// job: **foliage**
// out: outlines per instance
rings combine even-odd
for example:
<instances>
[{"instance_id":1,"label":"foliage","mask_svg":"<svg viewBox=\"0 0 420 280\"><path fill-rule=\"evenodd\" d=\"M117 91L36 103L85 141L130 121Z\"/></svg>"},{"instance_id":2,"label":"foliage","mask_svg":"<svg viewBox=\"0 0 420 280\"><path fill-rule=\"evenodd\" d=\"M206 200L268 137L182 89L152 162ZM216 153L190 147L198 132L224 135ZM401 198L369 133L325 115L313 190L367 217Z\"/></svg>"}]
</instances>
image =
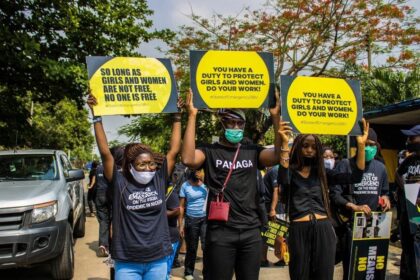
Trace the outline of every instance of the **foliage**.
<instances>
[{"instance_id":1,"label":"foliage","mask_svg":"<svg viewBox=\"0 0 420 280\"><path fill-rule=\"evenodd\" d=\"M417 26L419 19L414 17L414 9L406 5L407 1L379 0L375 1L359 0L350 1L346 0L268 0L265 6L256 10L246 9L234 16L223 16L215 13L211 18L204 18L191 11L192 25L181 26L175 37L171 40L167 54L176 66L175 76L179 82L181 93L189 89L189 50L231 49L236 50L251 50L273 52L275 60L275 74L276 80L282 75L297 75L301 73L316 76L352 76L347 73L339 73L335 70L351 64L358 66L357 78L363 80L364 104L368 108L377 103L385 104L411 95L399 94L397 98L392 97L395 93L395 89L390 89L385 93L379 88L380 70L373 71L377 78L370 82L371 75L364 69L371 69L374 56L383 59L383 71L389 74L393 80L398 80L398 86L402 85L403 80L393 77L403 74L393 74L393 70L401 68L406 69L414 69L418 62L419 57L416 51L420 38ZM266 110L247 110L247 135L255 142L263 144L272 144L273 133L267 133L267 139L263 138L270 127L271 123ZM130 136L149 134L150 127L142 123L133 122ZM199 140L201 131L214 130L214 122L205 122L205 129L197 130ZM344 149L342 140L336 140L332 137L327 142L338 146L338 150ZM160 135L164 129L170 127L168 122L158 130ZM154 123L156 119L150 116L146 122ZM142 140L149 141L143 137Z\"/></svg>"},{"instance_id":2,"label":"foliage","mask_svg":"<svg viewBox=\"0 0 420 280\"><path fill-rule=\"evenodd\" d=\"M152 23L149 17L152 13L145 0L108 0L100 1L96 0L88 1L83 0L67 1L18 0L14 1L1 1L0 8L0 36L3 42L0 46L0 96L0 144L6 146L15 145L15 136L17 132L25 138L30 137L28 120L30 113L23 100L30 96L33 101L39 103L47 102L53 105L59 103L62 99L67 98L75 101L80 110L84 104L83 97L86 91L85 57L91 55L100 55L121 56L136 55L135 50L141 43L156 38L161 38L165 40L171 37L172 33L167 30L151 31Z\"/></svg>"},{"instance_id":3,"label":"foliage","mask_svg":"<svg viewBox=\"0 0 420 280\"><path fill-rule=\"evenodd\" d=\"M347 65L342 71L340 75L346 78L351 78L361 80L361 88L363 100L364 111L368 111L388 104L391 104L418 97L420 97L420 75L419 68L417 67L409 71L391 71L390 69L382 67L378 68L374 68L370 73L363 68L355 65Z\"/></svg>"},{"instance_id":4,"label":"foliage","mask_svg":"<svg viewBox=\"0 0 420 280\"><path fill-rule=\"evenodd\" d=\"M88 120L88 112L86 109L78 110L75 102L65 98L55 105L48 103L35 103L33 116L30 122L32 123L31 132L32 137L26 139L32 148L37 148L60 149L66 152L70 151L72 159L78 159L84 161L91 159L93 144L94 139L90 132L90 124Z\"/></svg>"}]
</instances>

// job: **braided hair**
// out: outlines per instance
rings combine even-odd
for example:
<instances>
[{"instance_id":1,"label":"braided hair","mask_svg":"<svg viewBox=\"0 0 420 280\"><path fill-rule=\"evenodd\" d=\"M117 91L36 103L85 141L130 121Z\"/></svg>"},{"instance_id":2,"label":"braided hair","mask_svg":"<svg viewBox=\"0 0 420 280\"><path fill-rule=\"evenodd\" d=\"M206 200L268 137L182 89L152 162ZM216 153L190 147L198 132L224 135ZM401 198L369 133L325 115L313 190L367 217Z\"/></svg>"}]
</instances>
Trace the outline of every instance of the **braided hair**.
<instances>
[{"instance_id":1,"label":"braided hair","mask_svg":"<svg viewBox=\"0 0 420 280\"><path fill-rule=\"evenodd\" d=\"M159 167L162 165L164 158L163 154L153 152L151 148L147 145L139 143L132 143L125 146L124 153L123 168L122 166L124 176L127 178L131 178L132 176L130 172L130 165L134 163L135 159L141 154L150 154L158 165Z\"/></svg>"}]
</instances>

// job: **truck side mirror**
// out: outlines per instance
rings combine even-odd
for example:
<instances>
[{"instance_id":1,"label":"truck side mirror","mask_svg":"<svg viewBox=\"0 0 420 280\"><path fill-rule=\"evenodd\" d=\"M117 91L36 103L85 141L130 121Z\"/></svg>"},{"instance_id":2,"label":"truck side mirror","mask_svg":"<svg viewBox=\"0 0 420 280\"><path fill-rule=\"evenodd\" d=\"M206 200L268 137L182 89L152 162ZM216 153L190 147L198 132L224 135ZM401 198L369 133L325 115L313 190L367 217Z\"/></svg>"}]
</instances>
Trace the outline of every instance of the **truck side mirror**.
<instances>
[{"instance_id":1,"label":"truck side mirror","mask_svg":"<svg viewBox=\"0 0 420 280\"><path fill-rule=\"evenodd\" d=\"M80 180L84 179L85 177L84 173L82 169L72 169L68 171L68 177L66 177L66 181L69 182Z\"/></svg>"}]
</instances>

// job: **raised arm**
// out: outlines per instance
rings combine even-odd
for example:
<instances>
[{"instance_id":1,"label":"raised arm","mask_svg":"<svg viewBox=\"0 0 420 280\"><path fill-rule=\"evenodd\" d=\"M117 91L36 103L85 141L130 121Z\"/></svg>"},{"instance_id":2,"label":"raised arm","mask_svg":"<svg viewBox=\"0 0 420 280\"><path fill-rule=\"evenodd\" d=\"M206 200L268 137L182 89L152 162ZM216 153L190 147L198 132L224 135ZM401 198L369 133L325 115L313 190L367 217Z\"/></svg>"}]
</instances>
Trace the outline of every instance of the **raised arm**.
<instances>
[{"instance_id":1,"label":"raised arm","mask_svg":"<svg viewBox=\"0 0 420 280\"><path fill-rule=\"evenodd\" d=\"M260 153L259 158L259 162L261 166L265 166L266 167L275 165L279 163L279 153L281 145L281 141L280 137L278 133L274 133L274 150L272 149L265 149ZM275 107L269 109L273 126L274 131L278 131L279 129L280 117L280 102L279 93L276 89L276 95L275 93L276 101Z\"/></svg>"},{"instance_id":2,"label":"raised arm","mask_svg":"<svg viewBox=\"0 0 420 280\"><path fill-rule=\"evenodd\" d=\"M170 143L170 148L166 156L167 161L168 175L172 174L172 172L175 166L177 156L180 151L181 147L181 113L174 113L173 116L172 133ZM180 108L184 106L183 102L179 99L178 102L178 108Z\"/></svg>"},{"instance_id":3,"label":"raised arm","mask_svg":"<svg viewBox=\"0 0 420 280\"><path fill-rule=\"evenodd\" d=\"M364 170L365 168L365 146L368 136L369 129L369 125L364 118L362 118L363 130L363 135L361 136L356 136L357 148L356 164L357 166L360 170Z\"/></svg>"},{"instance_id":4,"label":"raised arm","mask_svg":"<svg viewBox=\"0 0 420 280\"><path fill-rule=\"evenodd\" d=\"M113 177L114 159L110 151L107 140L106 135L102 123L101 117L93 117L95 136L98 148L102 159L104 170L104 175L107 180L111 182ZM97 105L97 99L92 95L90 93L88 98L87 103L90 108L93 116L93 107Z\"/></svg>"},{"instance_id":5,"label":"raised arm","mask_svg":"<svg viewBox=\"0 0 420 280\"><path fill-rule=\"evenodd\" d=\"M184 134L184 140L182 144L182 163L188 167L195 169L199 167L204 163L205 157L204 153L202 151L195 149L195 138L196 134L195 130L196 122L196 118L198 110L194 107L192 97L193 99L191 88L187 94L186 102L186 106L188 114L188 120L186 130Z\"/></svg>"}]
</instances>

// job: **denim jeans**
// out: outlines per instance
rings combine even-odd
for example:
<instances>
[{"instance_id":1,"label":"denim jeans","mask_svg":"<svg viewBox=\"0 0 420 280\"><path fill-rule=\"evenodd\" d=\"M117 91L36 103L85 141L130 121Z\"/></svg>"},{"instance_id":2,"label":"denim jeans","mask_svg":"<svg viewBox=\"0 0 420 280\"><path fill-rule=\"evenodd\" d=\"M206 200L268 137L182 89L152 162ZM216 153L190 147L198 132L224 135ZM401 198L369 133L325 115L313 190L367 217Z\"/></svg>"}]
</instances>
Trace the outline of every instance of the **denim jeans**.
<instances>
[{"instance_id":1,"label":"denim jeans","mask_svg":"<svg viewBox=\"0 0 420 280\"><path fill-rule=\"evenodd\" d=\"M198 217L198 218L186 216L185 221L185 238L187 250L185 260L185 269L184 274L185 276L189 275L193 275L194 271L197 253L198 243L199 239L201 239L201 245L203 252L205 247L206 223L206 217Z\"/></svg>"},{"instance_id":2,"label":"denim jeans","mask_svg":"<svg viewBox=\"0 0 420 280\"><path fill-rule=\"evenodd\" d=\"M150 262L142 263L133 262L115 261L115 279L118 280L165 280L167 275L167 256L158 260Z\"/></svg>"},{"instance_id":3,"label":"denim jeans","mask_svg":"<svg viewBox=\"0 0 420 280\"><path fill-rule=\"evenodd\" d=\"M107 248L108 250L109 244L109 237L110 221L108 205L106 193L106 191L98 190L95 199L95 205L97 212L97 217L99 224L99 246L103 246Z\"/></svg>"},{"instance_id":4,"label":"denim jeans","mask_svg":"<svg viewBox=\"0 0 420 280\"><path fill-rule=\"evenodd\" d=\"M178 242L172 243L172 246L173 252L169 257L168 255L167 262L167 266L168 264L167 271L167 275L166 279L168 280L170 275L173 262L179 245L179 240Z\"/></svg>"}]
</instances>

